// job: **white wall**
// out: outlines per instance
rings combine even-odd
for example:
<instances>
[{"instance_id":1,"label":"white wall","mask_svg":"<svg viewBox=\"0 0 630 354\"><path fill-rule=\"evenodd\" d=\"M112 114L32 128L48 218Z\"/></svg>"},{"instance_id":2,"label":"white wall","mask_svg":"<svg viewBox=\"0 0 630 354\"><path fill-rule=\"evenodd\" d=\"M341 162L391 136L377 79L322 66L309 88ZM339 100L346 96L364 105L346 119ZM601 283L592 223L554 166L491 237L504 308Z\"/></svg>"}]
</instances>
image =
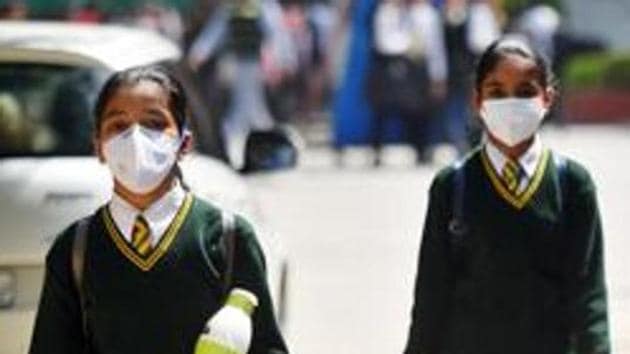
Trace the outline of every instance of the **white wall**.
<instances>
[{"instance_id":1,"label":"white wall","mask_svg":"<svg viewBox=\"0 0 630 354\"><path fill-rule=\"evenodd\" d=\"M595 35L606 40L614 49L623 50L630 50L630 0L564 0L565 6L568 11L568 18L566 18L566 24L569 29L574 32Z\"/></svg>"}]
</instances>

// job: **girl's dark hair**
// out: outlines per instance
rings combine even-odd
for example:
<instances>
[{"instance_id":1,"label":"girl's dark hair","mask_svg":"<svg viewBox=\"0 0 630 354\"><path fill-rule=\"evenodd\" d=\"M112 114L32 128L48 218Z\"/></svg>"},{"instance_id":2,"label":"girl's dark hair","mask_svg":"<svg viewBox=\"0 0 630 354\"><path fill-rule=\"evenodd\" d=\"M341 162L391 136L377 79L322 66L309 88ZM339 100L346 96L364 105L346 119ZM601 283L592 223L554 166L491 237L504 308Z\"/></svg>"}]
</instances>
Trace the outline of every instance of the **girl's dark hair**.
<instances>
[{"instance_id":1,"label":"girl's dark hair","mask_svg":"<svg viewBox=\"0 0 630 354\"><path fill-rule=\"evenodd\" d=\"M494 70L500 60L504 59L507 55L516 55L534 61L538 71L538 82L543 87L556 86L555 78L547 59L530 45L526 39L515 36L508 35L492 43L484 52L481 56L477 65L475 81L475 88L480 91L483 82L490 72Z\"/></svg>"},{"instance_id":2,"label":"girl's dark hair","mask_svg":"<svg viewBox=\"0 0 630 354\"><path fill-rule=\"evenodd\" d=\"M169 97L169 108L175 119L180 135L187 127L187 114L188 112L186 96L182 85L165 67L158 65L152 65L148 66L140 66L117 72L108 79L101 90L96 102L94 111L95 123L95 132L99 134L105 108L108 102L118 89L124 86L134 85L144 81L151 81L161 86L167 93Z\"/></svg>"}]
</instances>

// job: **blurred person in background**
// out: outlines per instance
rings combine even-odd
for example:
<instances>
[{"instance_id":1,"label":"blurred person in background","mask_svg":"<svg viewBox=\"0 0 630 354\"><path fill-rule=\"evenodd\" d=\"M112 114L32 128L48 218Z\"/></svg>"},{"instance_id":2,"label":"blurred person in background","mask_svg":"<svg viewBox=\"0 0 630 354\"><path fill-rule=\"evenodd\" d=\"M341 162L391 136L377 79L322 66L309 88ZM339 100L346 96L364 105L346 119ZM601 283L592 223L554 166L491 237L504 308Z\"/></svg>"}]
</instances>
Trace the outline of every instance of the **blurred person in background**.
<instances>
[{"instance_id":1,"label":"blurred person in background","mask_svg":"<svg viewBox=\"0 0 630 354\"><path fill-rule=\"evenodd\" d=\"M331 87L331 79L329 73L331 62L331 55L334 27L339 20L339 16L333 4L333 0L311 0L308 9L308 13L309 19L312 25L314 36L314 46L312 66L308 81L307 104L307 108L316 113L316 111L325 109L327 97Z\"/></svg>"},{"instance_id":2,"label":"blurred person in background","mask_svg":"<svg viewBox=\"0 0 630 354\"><path fill-rule=\"evenodd\" d=\"M161 34L177 43L182 43L184 32L184 26L182 18L179 12L174 8L165 6L151 2L146 1L136 9L132 25L142 28L148 29Z\"/></svg>"},{"instance_id":3,"label":"blurred person in background","mask_svg":"<svg viewBox=\"0 0 630 354\"><path fill-rule=\"evenodd\" d=\"M211 14L201 32L193 42L188 53L188 64L196 71L207 61L213 59L218 61L215 69L218 81L225 82L229 90L228 105L222 119L222 129L229 159L236 168L242 167L245 140L251 130L271 130L274 126L274 120L267 105L265 93L265 83L272 85L279 83L286 72L296 67L296 57L295 52L281 27L282 11L276 0L226 0Z\"/></svg>"},{"instance_id":4,"label":"blurred person in background","mask_svg":"<svg viewBox=\"0 0 630 354\"><path fill-rule=\"evenodd\" d=\"M148 0L138 0L130 3L119 9L110 9L105 12L106 16L106 22L132 27L136 27L155 32L173 41L181 46L185 46L184 37L187 29L185 26L183 18L179 10L170 5ZM98 7L102 8L106 8L101 2Z\"/></svg>"},{"instance_id":5,"label":"blurred person in background","mask_svg":"<svg viewBox=\"0 0 630 354\"><path fill-rule=\"evenodd\" d=\"M304 116L306 103L306 97L310 81L315 52L315 33L307 12L306 0L280 0L282 11L281 29L285 34L296 60L290 71L285 72L281 80L267 85L268 99L275 119L282 122L287 122L292 119ZM264 64L265 71L269 71L271 62L265 59Z\"/></svg>"},{"instance_id":6,"label":"blurred person in background","mask_svg":"<svg viewBox=\"0 0 630 354\"><path fill-rule=\"evenodd\" d=\"M88 23L102 23L105 19L105 15L96 5L93 1L88 1L86 4L77 6L75 7L71 6L69 16L68 14L68 19L73 22Z\"/></svg>"},{"instance_id":7,"label":"blurred person in background","mask_svg":"<svg viewBox=\"0 0 630 354\"><path fill-rule=\"evenodd\" d=\"M500 28L494 12L488 0L445 0L442 9L445 39L447 50L449 77L448 75L448 93L440 121L442 140L455 147L460 154L466 151L469 146L467 128L472 121L470 109L470 94L472 86L472 74L476 61L485 48L500 36Z\"/></svg>"},{"instance_id":8,"label":"blurred person in background","mask_svg":"<svg viewBox=\"0 0 630 354\"><path fill-rule=\"evenodd\" d=\"M381 162L380 156L385 125L385 121L393 116L397 116L403 119L409 141L415 149L418 163L426 161L428 146L436 141L433 136L432 115L435 104L446 96L447 60L441 21L439 13L433 6L423 0L381 0L375 9L373 25L373 51L374 59L368 80L367 95L375 113L372 137L372 144L374 151L374 165L379 166Z\"/></svg>"},{"instance_id":9,"label":"blurred person in background","mask_svg":"<svg viewBox=\"0 0 630 354\"><path fill-rule=\"evenodd\" d=\"M336 82L331 83L332 86L336 86L341 78L342 69L347 56L348 56L347 49L350 33L350 26L352 18L352 14L355 4L355 0L337 0L335 3L334 9L336 16L331 29L328 48L330 61L327 70L327 75Z\"/></svg>"},{"instance_id":10,"label":"blurred person in background","mask_svg":"<svg viewBox=\"0 0 630 354\"><path fill-rule=\"evenodd\" d=\"M560 3L555 0L503 0L503 5L508 17L506 32L521 35L549 61L556 73L563 75L564 71L561 65L568 62L569 58L564 56L572 54L575 34L561 34L562 16ZM561 119L561 112L563 103L562 92L559 92L557 102L552 108L546 123L554 122L559 123ZM565 47L566 43L570 47Z\"/></svg>"},{"instance_id":11,"label":"blurred person in background","mask_svg":"<svg viewBox=\"0 0 630 354\"><path fill-rule=\"evenodd\" d=\"M0 19L11 20L24 20L28 18L29 14L29 9L27 5L24 0L7 0L0 3Z\"/></svg>"},{"instance_id":12,"label":"blurred person in background","mask_svg":"<svg viewBox=\"0 0 630 354\"><path fill-rule=\"evenodd\" d=\"M298 60L298 65L288 84L284 91L274 97L280 100L292 99L292 107L285 107L283 115L286 120L291 118L304 119L315 119L324 109L326 95L330 86L329 65L329 59L332 33L337 20L336 11L329 0L281 0L284 12L284 26L292 40L292 44L296 51Z\"/></svg>"},{"instance_id":13,"label":"blurred person in background","mask_svg":"<svg viewBox=\"0 0 630 354\"><path fill-rule=\"evenodd\" d=\"M541 123L554 101L554 77L544 57L519 38L507 37L493 43L480 57L474 85L474 107L484 125L484 142L461 161L439 172L432 183L419 256L411 323L405 354L503 353L522 354L610 354L603 234L597 199L596 187L588 171L581 164L545 147L538 133Z\"/></svg>"},{"instance_id":14,"label":"blurred person in background","mask_svg":"<svg viewBox=\"0 0 630 354\"><path fill-rule=\"evenodd\" d=\"M316 118L324 108L324 97L327 92L329 80L328 71L328 60L331 38L336 19L335 10L328 0L281 0L283 15L282 27L286 32L296 56L296 65L291 72L287 74L280 84L270 88L269 97L275 118L284 122L294 119L300 120Z\"/></svg>"},{"instance_id":15,"label":"blurred person in background","mask_svg":"<svg viewBox=\"0 0 630 354\"><path fill-rule=\"evenodd\" d=\"M539 4L534 2L521 11L519 16L514 19L512 30L526 36L535 48L541 52L550 61L554 59L555 55L555 39L560 29L561 23L561 14L553 7L546 4Z\"/></svg>"}]
</instances>

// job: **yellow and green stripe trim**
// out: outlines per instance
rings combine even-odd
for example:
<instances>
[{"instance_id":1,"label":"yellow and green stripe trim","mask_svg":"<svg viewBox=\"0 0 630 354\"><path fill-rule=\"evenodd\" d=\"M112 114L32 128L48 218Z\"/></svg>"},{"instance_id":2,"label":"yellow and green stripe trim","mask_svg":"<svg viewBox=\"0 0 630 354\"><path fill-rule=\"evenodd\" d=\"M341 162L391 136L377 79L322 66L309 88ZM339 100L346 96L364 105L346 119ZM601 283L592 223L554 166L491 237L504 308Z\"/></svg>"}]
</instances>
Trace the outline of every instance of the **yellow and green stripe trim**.
<instances>
[{"instance_id":1,"label":"yellow and green stripe trim","mask_svg":"<svg viewBox=\"0 0 630 354\"><path fill-rule=\"evenodd\" d=\"M192 195L188 194L173 220L156 246L150 253L145 256L140 255L125 239L116 226L110 213L109 208L103 208L102 215L105 226L112 240L120 252L134 264L144 272L151 270L156 263L160 260L169 249L189 213L194 199Z\"/></svg>"},{"instance_id":2,"label":"yellow and green stripe trim","mask_svg":"<svg viewBox=\"0 0 630 354\"><path fill-rule=\"evenodd\" d=\"M550 156L551 155L549 150L545 149L541 158L536 168L534 175L526 189L520 193L514 194L508 190L502 180L501 176L498 176L492 165L485 149L481 149L481 158L484 169L490 180L493 187L501 197L515 208L520 210L529 202L540 186L546 170Z\"/></svg>"}]
</instances>

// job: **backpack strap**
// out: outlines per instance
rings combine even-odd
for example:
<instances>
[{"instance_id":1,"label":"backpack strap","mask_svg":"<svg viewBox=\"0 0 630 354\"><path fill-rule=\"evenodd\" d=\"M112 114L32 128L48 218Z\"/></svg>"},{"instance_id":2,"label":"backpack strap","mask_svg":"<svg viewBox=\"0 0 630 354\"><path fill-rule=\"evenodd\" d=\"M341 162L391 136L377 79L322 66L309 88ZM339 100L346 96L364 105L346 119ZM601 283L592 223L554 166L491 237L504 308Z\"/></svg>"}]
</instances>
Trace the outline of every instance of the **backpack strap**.
<instances>
[{"instance_id":1,"label":"backpack strap","mask_svg":"<svg viewBox=\"0 0 630 354\"><path fill-rule=\"evenodd\" d=\"M86 296L84 286L84 280L85 256L87 245L88 230L91 217L87 217L78 221L75 231L73 241L71 263L73 279L79 297L82 321L82 327L84 338L88 339L87 313L86 308Z\"/></svg>"},{"instance_id":2,"label":"backpack strap","mask_svg":"<svg viewBox=\"0 0 630 354\"><path fill-rule=\"evenodd\" d=\"M221 233L219 241L219 248L223 258L224 265L223 269L217 267L215 262L212 259L210 250L205 242L205 238L202 233L199 238L199 243L202 254L209 269L213 276L221 281L221 295L227 298L231 289L233 280L236 239L236 222L234 214L225 210L221 210L220 223L221 221Z\"/></svg>"},{"instance_id":3,"label":"backpack strap","mask_svg":"<svg viewBox=\"0 0 630 354\"><path fill-rule=\"evenodd\" d=\"M562 209L561 217L564 217L564 212L566 208L566 202L568 198L568 188L569 190L568 181L568 159L560 154L553 152L553 160L557 171L559 190L560 188L559 199L559 205Z\"/></svg>"},{"instance_id":4,"label":"backpack strap","mask_svg":"<svg viewBox=\"0 0 630 354\"><path fill-rule=\"evenodd\" d=\"M451 198L452 204L451 215L451 219L448 225L448 238L454 263L457 268L461 268L463 263L463 254L465 246L465 239L466 235L469 231L465 216L465 199L466 179L464 162L460 161L454 164L454 173L452 183L452 194Z\"/></svg>"},{"instance_id":5,"label":"backpack strap","mask_svg":"<svg viewBox=\"0 0 630 354\"><path fill-rule=\"evenodd\" d=\"M454 164L453 186L452 205L452 217L448 226L450 232L455 236L462 236L466 233L467 229L465 221L464 208L465 178L465 167L463 161L459 161Z\"/></svg>"},{"instance_id":6,"label":"backpack strap","mask_svg":"<svg viewBox=\"0 0 630 354\"><path fill-rule=\"evenodd\" d=\"M236 240L236 219L234 214L223 209L221 218L222 220L222 228L223 232L221 241L223 246L225 258L225 267L223 275L223 293L226 297L229 293L233 280L235 256Z\"/></svg>"}]
</instances>

